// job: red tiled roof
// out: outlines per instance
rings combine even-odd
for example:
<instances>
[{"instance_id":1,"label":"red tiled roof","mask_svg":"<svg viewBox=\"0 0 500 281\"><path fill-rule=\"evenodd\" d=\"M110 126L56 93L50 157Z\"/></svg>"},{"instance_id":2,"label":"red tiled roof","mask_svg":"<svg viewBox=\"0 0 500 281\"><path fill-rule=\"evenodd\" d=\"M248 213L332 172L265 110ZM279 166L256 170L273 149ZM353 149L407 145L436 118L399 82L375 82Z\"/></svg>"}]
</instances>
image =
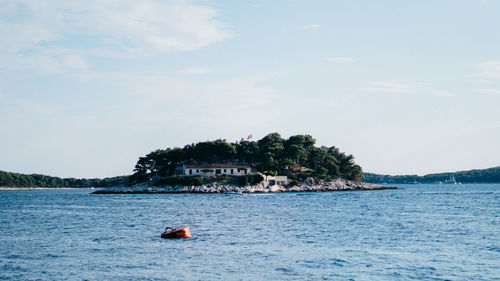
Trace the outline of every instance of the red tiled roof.
<instances>
[{"instance_id":1,"label":"red tiled roof","mask_svg":"<svg viewBox=\"0 0 500 281\"><path fill-rule=\"evenodd\" d=\"M312 171L312 169L309 169L309 168L298 165L291 165L287 167L289 169L293 171L297 171L304 172Z\"/></svg>"},{"instance_id":2,"label":"red tiled roof","mask_svg":"<svg viewBox=\"0 0 500 281\"><path fill-rule=\"evenodd\" d=\"M184 168L194 168L198 169L211 168L211 169L218 168L252 168L248 165L240 164L231 164L223 163L219 164L215 163L210 163L212 164L186 164L185 163Z\"/></svg>"}]
</instances>

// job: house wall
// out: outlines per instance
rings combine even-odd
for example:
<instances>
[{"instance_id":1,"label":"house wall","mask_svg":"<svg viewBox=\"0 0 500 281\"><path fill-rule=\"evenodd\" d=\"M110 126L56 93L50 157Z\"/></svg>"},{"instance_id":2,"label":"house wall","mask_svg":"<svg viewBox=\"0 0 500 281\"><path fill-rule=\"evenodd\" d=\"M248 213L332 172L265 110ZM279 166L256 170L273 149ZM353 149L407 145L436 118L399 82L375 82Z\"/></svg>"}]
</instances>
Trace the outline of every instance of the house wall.
<instances>
[{"instance_id":1,"label":"house wall","mask_svg":"<svg viewBox=\"0 0 500 281\"><path fill-rule=\"evenodd\" d=\"M189 176L201 176L222 175L229 175L238 176L248 174L252 173L251 172L251 168L209 168L213 170L214 171L205 173L201 171L205 168L184 168L184 175ZM220 170L220 174L219 174L215 172L219 169ZM231 170L233 170L232 174Z\"/></svg>"},{"instance_id":2,"label":"house wall","mask_svg":"<svg viewBox=\"0 0 500 281\"><path fill-rule=\"evenodd\" d=\"M265 176L265 181L272 182L273 184L286 185L288 184L288 181L287 176Z\"/></svg>"}]
</instances>

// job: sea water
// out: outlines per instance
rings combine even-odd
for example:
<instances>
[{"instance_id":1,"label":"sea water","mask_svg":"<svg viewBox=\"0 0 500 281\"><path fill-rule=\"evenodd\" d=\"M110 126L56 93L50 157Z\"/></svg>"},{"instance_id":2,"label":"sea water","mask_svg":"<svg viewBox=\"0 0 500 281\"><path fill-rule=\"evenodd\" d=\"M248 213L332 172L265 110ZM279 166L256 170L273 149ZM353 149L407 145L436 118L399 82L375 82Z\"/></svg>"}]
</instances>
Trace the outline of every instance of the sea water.
<instances>
[{"instance_id":1,"label":"sea water","mask_svg":"<svg viewBox=\"0 0 500 281\"><path fill-rule=\"evenodd\" d=\"M0 279L7 280L346 280L500 280L500 184L464 184L460 185L398 185L399 190L262 194L246 195L202 194L164 194L94 195L90 189L26 191L0 191ZM159 238L165 226L179 226L190 225L192 238L170 240Z\"/></svg>"}]
</instances>

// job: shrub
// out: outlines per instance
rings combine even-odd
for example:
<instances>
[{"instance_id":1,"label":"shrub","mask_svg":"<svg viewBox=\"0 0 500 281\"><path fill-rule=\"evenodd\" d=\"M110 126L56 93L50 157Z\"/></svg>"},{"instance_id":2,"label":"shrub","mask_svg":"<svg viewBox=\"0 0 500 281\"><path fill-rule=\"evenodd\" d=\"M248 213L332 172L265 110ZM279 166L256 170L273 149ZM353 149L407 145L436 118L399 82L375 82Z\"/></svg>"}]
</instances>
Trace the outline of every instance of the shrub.
<instances>
[{"instance_id":1,"label":"shrub","mask_svg":"<svg viewBox=\"0 0 500 281\"><path fill-rule=\"evenodd\" d=\"M264 171L263 173L264 175L273 176L277 176L278 172L276 171Z\"/></svg>"},{"instance_id":2,"label":"shrub","mask_svg":"<svg viewBox=\"0 0 500 281\"><path fill-rule=\"evenodd\" d=\"M201 177L180 176L171 176L167 177L163 177L157 180L154 184L155 186L166 185L175 186L173 185L192 186L199 186L203 184L203 181Z\"/></svg>"},{"instance_id":3,"label":"shrub","mask_svg":"<svg viewBox=\"0 0 500 281\"><path fill-rule=\"evenodd\" d=\"M239 176L237 181L238 185L243 186L248 184L250 185L254 185L259 183L263 181L265 179L259 174L253 174L249 175Z\"/></svg>"}]
</instances>

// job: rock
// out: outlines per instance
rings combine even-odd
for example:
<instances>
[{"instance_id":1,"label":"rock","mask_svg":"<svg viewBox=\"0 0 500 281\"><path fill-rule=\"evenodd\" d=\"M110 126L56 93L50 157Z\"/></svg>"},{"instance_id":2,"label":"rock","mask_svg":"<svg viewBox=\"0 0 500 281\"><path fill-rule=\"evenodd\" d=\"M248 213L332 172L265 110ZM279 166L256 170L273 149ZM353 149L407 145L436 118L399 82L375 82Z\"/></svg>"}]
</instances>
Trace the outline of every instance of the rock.
<instances>
[{"instance_id":1,"label":"rock","mask_svg":"<svg viewBox=\"0 0 500 281\"><path fill-rule=\"evenodd\" d=\"M323 181L319 182L309 177L306 181L295 186L291 186L270 185L264 182L251 186L245 186L241 187L232 185L220 185L213 183L209 185L193 186L152 186L147 183L143 183L128 187L123 186L99 190L92 193L99 194L122 193L232 193L236 192L251 193L276 192L302 192L325 191L369 190L397 189L395 187L391 187L375 184L338 179L328 182Z\"/></svg>"},{"instance_id":2,"label":"rock","mask_svg":"<svg viewBox=\"0 0 500 281\"><path fill-rule=\"evenodd\" d=\"M268 191L271 192L277 192L281 191L281 190L280 186L276 185L271 185L273 186L268 186Z\"/></svg>"}]
</instances>

